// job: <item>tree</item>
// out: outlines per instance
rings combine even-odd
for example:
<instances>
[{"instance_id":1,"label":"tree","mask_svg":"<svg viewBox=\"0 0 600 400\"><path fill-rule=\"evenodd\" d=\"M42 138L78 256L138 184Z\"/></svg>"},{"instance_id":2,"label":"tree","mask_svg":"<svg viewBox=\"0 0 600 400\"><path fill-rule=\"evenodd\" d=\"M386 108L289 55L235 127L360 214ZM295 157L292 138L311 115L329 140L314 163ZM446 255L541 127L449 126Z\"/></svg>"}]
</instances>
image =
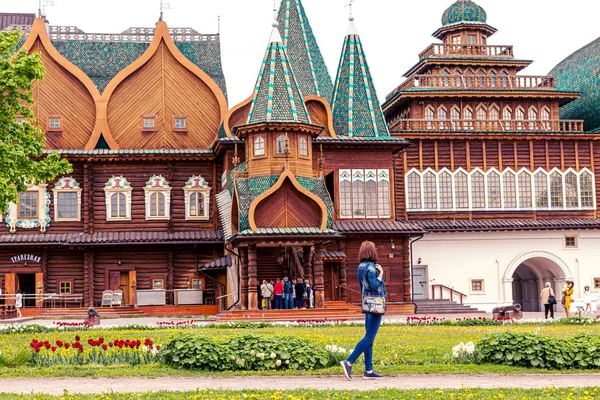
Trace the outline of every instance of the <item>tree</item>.
<instances>
[{"instance_id":1,"label":"tree","mask_svg":"<svg viewBox=\"0 0 600 400\"><path fill-rule=\"evenodd\" d=\"M35 124L35 116L30 107L33 102L32 91L34 82L44 79L45 70L39 54L35 53L30 55L23 50L15 54L22 32L14 31L10 32L0 32L0 213L6 213L9 202L17 203L19 192L27 191L27 184L44 183L54 179L58 174L68 173L72 171L70 163L55 152L44 156L44 150L45 138L43 130Z\"/></svg>"}]
</instances>

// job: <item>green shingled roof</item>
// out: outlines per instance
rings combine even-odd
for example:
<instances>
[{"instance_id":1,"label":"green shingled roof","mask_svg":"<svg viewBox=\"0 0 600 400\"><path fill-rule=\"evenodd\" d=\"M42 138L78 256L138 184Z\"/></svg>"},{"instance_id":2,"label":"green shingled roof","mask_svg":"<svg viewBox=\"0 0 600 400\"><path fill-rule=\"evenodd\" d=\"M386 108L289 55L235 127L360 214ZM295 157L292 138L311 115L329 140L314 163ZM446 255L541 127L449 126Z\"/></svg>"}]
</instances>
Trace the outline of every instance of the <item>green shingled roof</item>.
<instances>
[{"instance_id":1,"label":"green shingled roof","mask_svg":"<svg viewBox=\"0 0 600 400\"><path fill-rule=\"evenodd\" d=\"M279 29L283 39L283 43L285 47L302 93L305 96L318 95L330 101L333 91L332 80L303 7L301 0L282 0L278 15Z\"/></svg>"},{"instance_id":2,"label":"green shingled roof","mask_svg":"<svg viewBox=\"0 0 600 400\"><path fill-rule=\"evenodd\" d=\"M252 103L247 122L248 124L276 122L311 123L301 92L277 27L274 27L271 36L258 78Z\"/></svg>"},{"instance_id":3,"label":"green shingled roof","mask_svg":"<svg viewBox=\"0 0 600 400\"><path fill-rule=\"evenodd\" d=\"M442 17L442 25L445 26L466 22L487 23L487 13L482 7L470 0L458 0L448 8L444 13Z\"/></svg>"},{"instance_id":4,"label":"green shingled roof","mask_svg":"<svg viewBox=\"0 0 600 400\"><path fill-rule=\"evenodd\" d=\"M582 93L580 99L576 100L561 107L560 112L561 119L584 119L584 127L586 131L593 131L600 127L600 37L592 42L575 52L557 65L549 74L556 77L557 85L557 90L564 91L573 91Z\"/></svg>"},{"instance_id":5,"label":"green shingled roof","mask_svg":"<svg viewBox=\"0 0 600 400\"><path fill-rule=\"evenodd\" d=\"M376 92L361 41L352 21L344 42L336 79L332 104L333 122L336 134L340 135L362 137L386 137L390 136Z\"/></svg>"}]
</instances>

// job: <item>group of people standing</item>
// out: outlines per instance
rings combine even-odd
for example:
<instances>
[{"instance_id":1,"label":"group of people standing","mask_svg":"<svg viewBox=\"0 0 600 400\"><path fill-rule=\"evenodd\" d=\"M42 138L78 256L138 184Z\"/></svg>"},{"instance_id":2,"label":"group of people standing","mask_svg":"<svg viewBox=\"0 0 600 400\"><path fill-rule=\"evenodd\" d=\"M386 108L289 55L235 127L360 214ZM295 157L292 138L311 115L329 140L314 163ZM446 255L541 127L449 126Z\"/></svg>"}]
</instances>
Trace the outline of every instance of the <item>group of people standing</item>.
<instances>
[{"instance_id":1,"label":"group of people standing","mask_svg":"<svg viewBox=\"0 0 600 400\"><path fill-rule=\"evenodd\" d=\"M301 309L314 308L314 283L312 286L308 279L295 279L289 280L287 276L282 279L278 278L274 281L263 280L259 288L259 302L261 309L266 310L272 309L276 310L287 309Z\"/></svg>"},{"instance_id":2,"label":"group of people standing","mask_svg":"<svg viewBox=\"0 0 600 400\"><path fill-rule=\"evenodd\" d=\"M544 306L545 318L548 319L548 314L554 320L554 305L557 304L556 297L549 281L547 282L544 289L542 289L541 296L542 303ZM562 295L561 302L567 317L571 317L571 305L573 301L572 297L574 292L574 281L567 281L566 282L562 289ZM583 304L584 302L585 309L580 309L585 313L592 313L592 293L589 286L585 286L584 291Z\"/></svg>"}]
</instances>

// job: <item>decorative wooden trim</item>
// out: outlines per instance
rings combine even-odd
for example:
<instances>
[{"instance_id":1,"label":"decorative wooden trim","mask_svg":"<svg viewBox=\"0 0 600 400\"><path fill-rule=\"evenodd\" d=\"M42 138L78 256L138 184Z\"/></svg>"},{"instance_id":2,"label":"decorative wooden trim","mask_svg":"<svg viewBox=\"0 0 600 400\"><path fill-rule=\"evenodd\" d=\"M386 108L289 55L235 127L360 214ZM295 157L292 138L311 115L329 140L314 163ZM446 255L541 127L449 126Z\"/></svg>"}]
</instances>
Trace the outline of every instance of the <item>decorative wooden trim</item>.
<instances>
[{"instance_id":1,"label":"decorative wooden trim","mask_svg":"<svg viewBox=\"0 0 600 400\"><path fill-rule=\"evenodd\" d=\"M564 143L561 139L560 144L560 154L561 166L561 170L564 170L565 168L564 151Z\"/></svg>"},{"instance_id":2,"label":"decorative wooden trim","mask_svg":"<svg viewBox=\"0 0 600 400\"><path fill-rule=\"evenodd\" d=\"M595 172L595 168L594 151L594 142L590 141L590 168L592 172Z\"/></svg>"},{"instance_id":3,"label":"decorative wooden trim","mask_svg":"<svg viewBox=\"0 0 600 400\"><path fill-rule=\"evenodd\" d=\"M450 142L450 157L451 169L453 172L455 168L454 151L454 142L452 139Z\"/></svg>"},{"instance_id":4,"label":"decorative wooden trim","mask_svg":"<svg viewBox=\"0 0 600 400\"><path fill-rule=\"evenodd\" d=\"M333 116L331 106L328 101L323 98L319 96L305 96L305 106L311 101L319 102L325 107L327 114L327 124L326 128L330 133L330 137L337 138L333 124Z\"/></svg>"},{"instance_id":5,"label":"decorative wooden trim","mask_svg":"<svg viewBox=\"0 0 600 400\"><path fill-rule=\"evenodd\" d=\"M487 149L486 142L485 140L481 140L482 144L483 162L483 167L484 171L487 171Z\"/></svg>"},{"instance_id":6,"label":"decorative wooden trim","mask_svg":"<svg viewBox=\"0 0 600 400\"><path fill-rule=\"evenodd\" d=\"M532 140L530 140L529 143L529 152L530 166L530 170L535 170L535 162L534 145Z\"/></svg>"},{"instance_id":7,"label":"decorative wooden trim","mask_svg":"<svg viewBox=\"0 0 600 400\"><path fill-rule=\"evenodd\" d=\"M172 131L178 133L187 133L189 130L187 120L188 115L184 114L174 114L172 118ZM179 128L176 126L177 120L183 120L184 122L184 126L183 128Z\"/></svg>"},{"instance_id":8,"label":"decorative wooden trim","mask_svg":"<svg viewBox=\"0 0 600 400\"><path fill-rule=\"evenodd\" d=\"M438 171L439 169L439 165L438 146L438 141L436 140L434 140L434 158L435 170Z\"/></svg>"},{"instance_id":9,"label":"decorative wooden trim","mask_svg":"<svg viewBox=\"0 0 600 400\"><path fill-rule=\"evenodd\" d=\"M550 170L549 150L549 143L547 140L545 143L545 154L546 170Z\"/></svg>"},{"instance_id":10,"label":"decorative wooden trim","mask_svg":"<svg viewBox=\"0 0 600 400\"><path fill-rule=\"evenodd\" d=\"M156 114L144 114L142 115L141 116L141 123L140 128L142 132L147 133L154 133L158 131L157 122L158 119ZM153 120L153 127L146 127L145 125L145 121L147 120Z\"/></svg>"},{"instance_id":11,"label":"decorative wooden trim","mask_svg":"<svg viewBox=\"0 0 600 400\"><path fill-rule=\"evenodd\" d=\"M498 150L499 166L499 170L502 171L503 169L503 163L502 148L502 144L500 140L498 142Z\"/></svg>"},{"instance_id":12,"label":"decorative wooden trim","mask_svg":"<svg viewBox=\"0 0 600 400\"><path fill-rule=\"evenodd\" d=\"M579 141L575 141L574 143L575 149L575 155L576 169L578 172L580 168L579 155Z\"/></svg>"},{"instance_id":13,"label":"decorative wooden trim","mask_svg":"<svg viewBox=\"0 0 600 400\"><path fill-rule=\"evenodd\" d=\"M422 171L423 171L423 139L419 140L419 170Z\"/></svg>"},{"instance_id":14,"label":"decorative wooden trim","mask_svg":"<svg viewBox=\"0 0 600 400\"><path fill-rule=\"evenodd\" d=\"M514 160L515 170L518 170L519 165L518 156L518 146L516 141L514 141L513 144L514 150L513 148Z\"/></svg>"},{"instance_id":15,"label":"decorative wooden trim","mask_svg":"<svg viewBox=\"0 0 600 400\"><path fill-rule=\"evenodd\" d=\"M300 185L300 184L290 170L286 170L281 175L276 184L267 191L259 196L251 203L248 217L250 228L254 231L258 230L255 220L255 214L256 208L260 203L278 190L282 186L286 179L289 179L293 186L300 192L312 200L315 201L320 208L322 213L321 218L321 224L319 228L323 230L327 229L328 212L326 206L320 198Z\"/></svg>"},{"instance_id":16,"label":"decorative wooden trim","mask_svg":"<svg viewBox=\"0 0 600 400\"><path fill-rule=\"evenodd\" d=\"M57 133L62 133L64 129L64 121L61 114L49 114L47 118L47 123L46 132ZM58 120L58 127L52 127L51 124L51 120Z\"/></svg>"}]
</instances>

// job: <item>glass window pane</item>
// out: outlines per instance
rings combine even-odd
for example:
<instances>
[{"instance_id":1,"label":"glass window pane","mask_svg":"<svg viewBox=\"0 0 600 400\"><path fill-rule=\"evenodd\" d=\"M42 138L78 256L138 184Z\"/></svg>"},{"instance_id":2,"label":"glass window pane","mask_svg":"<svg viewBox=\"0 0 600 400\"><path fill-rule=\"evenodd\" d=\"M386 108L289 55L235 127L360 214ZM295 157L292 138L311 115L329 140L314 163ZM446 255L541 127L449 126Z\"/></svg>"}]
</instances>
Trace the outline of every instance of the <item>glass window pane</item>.
<instances>
[{"instance_id":1,"label":"glass window pane","mask_svg":"<svg viewBox=\"0 0 600 400\"><path fill-rule=\"evenodd\" d=\"M516 209L517 207L516 179L515 175L509 172L506 172L503 177L504 202L504 209Z\"/></svg>"},{"instance_id":2,"label":"glass window pane","mask_svg":"<svg viewBox=\"0 0 600 400\"><path fill-rule=\"evenodd\" d=\"M362 171L358 170L353 170L352 194L353 212L353 217L363 217L365 214L365 188L364 177Z\"/></svg>"},{"instance_id":3,"label":"glass window pane","mask_svg":"<svg viewBox=\"0 0 600 400\"><path fill-rule=\"evenodd\" d=\"M352 217L352 194L351 181L345 179L340 182L340 213L341 217Z\"/></svg>"},{"instance_id":4,"label":"glass window pane","mask_svg":"<svg viewBox=\"0 0 600 400\"><path fill-rule=\"evenodd\" d=\"M378 184L378 199L379 213L379 217L386 218L391 216L390 191L390 182L387 180L382 180L380 172L380 178ZM387 170L386 173L387 176Z\"/></svg>"},{"instance_id":5,"label":"glass window pane","mask_svg":"<svg viewBox=\"0 0 600 400\"><path fill-rule=\"evenodd\" d=\"M592 182L592 175L587 172L583 172L580 177L581 206L587 208L593 208L594 204L594 190Z\"/></svg>"},{"instance_id":6,"label":"glass window pane","mask_svg":"<svg viewBox=\"0 0 600 400\"><path fill-rule=\"evenodd\" d=\"M366 185L366 214L367 218L375 218L378 216L377 207L377 194L378 196L376 177L375 178L367 180Z\"/></svg>"},{"instance_id":7,"label":"glass window pane","mask_svg":"<svg viewBox=\"0 0 600 400\"><path fill-rule=\"evenodd\" d=\"M491 208L497 209L501 208L501 186L500 175L495 172L491 172L488 176L488 207Z\"/></svg>"},{"instance_id":8,"label":"glass window pane","mask_svg":"<svg viewBox=\"0 0 600 400\"><path fill-rule=\"evenodd\" d=\"M550 181L551 189L550 187L551 197L551 204L553 208L556 207L558 208L563 207L563 181L562 176L559 172L555 172L551 174Z\"/></svg>"},{"instance_id":9,"label":"glass window pane","mask_svg":"<svg viewBox=\"0 0 600 400\"><path fill-rule=\"evenodd\" d=\"M481 172L477 171L472 174L471 180L472 190L472 205L473 209L481 209L485 208L485 177Z\"/></svg>"},{"instance_id":10,"label":"glass window pane","mask_svg":"<svg viewBox=\"0 0 600 400\"><path fill-rule=\"evenodd\" d=\"M578 181L577 176L572 172L568 172L565 176L565 186L566 208L579 208L578 200L579 196L578 195L578 188L577 190Z\"/></svg>"},{"instance_id":11,"label":"glass window pane","mask_svg":"<svg viewBox=\"0 0 600 400\"><path fill-rule=\"evenodd\" d=\"M453 209L452 177L450 173L443 171L439 176L440 205L440 208L444 210Z\"/></svg>"},{"instance_id":12,"label":"glass window pane","mask_svg":"<svg viewBox=\"0 0 600 400\"><path fill-rule=\"evenodd\" d=\"M77 218L77 192L58 192L57 195L58 211L58 218L73 219Z\"/></svg>"},{"instance_id":13,"label":"glass window pane","mask_svg":"<svg viewBox=\"0 0 600 400\"><path fill-rule=\"evenodd\" d=\"M535 182L534 180L535 185L536 205L537 208L547 208L549 207L547 175L541 171L535 174Z\"/></svg>"},{"instance_id":14,"label":"glass window pane","mask_svg":"<svg viewBox=\"0 0 600 400\"><path fill-rule=\"evenodd\" d=\"M455 176L455 201L457 209L469 209L469 198L468 177L465 172L459 171Z\"/></svg>"},{"instance_id":15,"label":"glass window pane","mask_svg":"<svg viewBox=\"0 0 600 400\"><path fill-rule=\"evenodd\" d=\"M424 204L424 208L428 210L437 210L437 197L436 176L431 172L427 172L423 177Z\"/></svg>"},{"instance_id":16,"label":"glass window pane","mask_svg":"<svg viewBox=\"0 0 600 400\"><path fill-rule=\"evenodd\" d=\"M521 172L518 177L519 183L519 206L524 209L528 209L533 207L532 199L531 176L527 173Z\"/></svg>"},{"instance_id":17,"label":"glass window pane","mask_svg":"<svg viewBox=\"0 0 600 400\"><path fill-rule=\"evenodd\" d=\"M419 210L422 208L421 201L421 177L415 172L413 172L408 175L407 181L408 193L408 210Z\"/></svg>"}]
</instances>

